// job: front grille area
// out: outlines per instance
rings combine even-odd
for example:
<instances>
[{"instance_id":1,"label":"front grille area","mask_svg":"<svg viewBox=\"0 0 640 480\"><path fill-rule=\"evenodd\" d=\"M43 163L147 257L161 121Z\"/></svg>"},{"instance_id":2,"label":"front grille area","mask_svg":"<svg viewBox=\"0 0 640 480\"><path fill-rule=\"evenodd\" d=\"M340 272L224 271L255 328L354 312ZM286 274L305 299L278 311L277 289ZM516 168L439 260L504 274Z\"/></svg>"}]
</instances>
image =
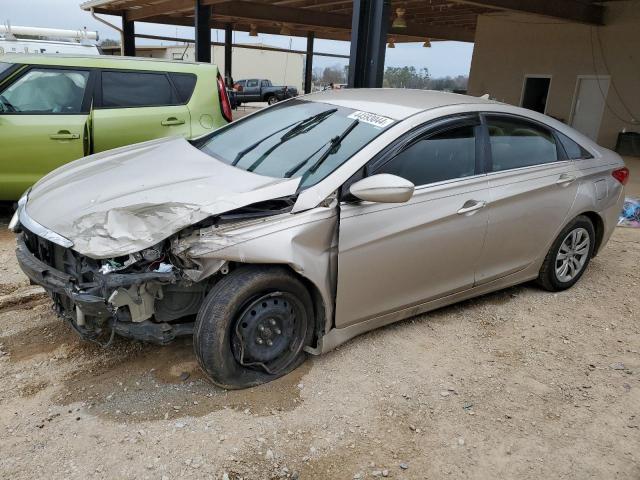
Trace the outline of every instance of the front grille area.
<instances>
[{"instance_id":1,"label":"front grille area","mask_svg":"<svg viewBox=\"0 0 640 480\"><path fill-rule=\"evenodd\" d=\"M71 275L75 278L77 283L85 283L94 281L94 273L99 267L98 262L92 259L81 255L69 248L65 248L37 235L23 227L25 243L30 252L38 259L57 270Z\"/></svg>"}]
</instances>

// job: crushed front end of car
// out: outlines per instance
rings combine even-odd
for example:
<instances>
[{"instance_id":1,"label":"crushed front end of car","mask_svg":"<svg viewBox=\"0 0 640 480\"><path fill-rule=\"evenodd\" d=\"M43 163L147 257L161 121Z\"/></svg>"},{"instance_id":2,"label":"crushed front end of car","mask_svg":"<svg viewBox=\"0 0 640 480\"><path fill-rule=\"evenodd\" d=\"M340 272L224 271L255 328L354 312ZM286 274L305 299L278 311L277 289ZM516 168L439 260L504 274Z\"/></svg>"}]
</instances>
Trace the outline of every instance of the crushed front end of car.
<instances>
[{"instance_id":1,"label":"crushed front end of car","mask_svg":"<svg viewBox=\"0 0 640 480\"><path fill-rule=\"evenodd\" d=\"M166 294L170 296L180 289L180 274L174 267L164 262L158 249L148 249L139 254L106 261L95 260L77 253L73 250L57 244L23 227L17 238L16 256L20 267L32 282L42 286L51 295L56 313L69 322L78 333L87 340L102 341L106 333L111 339L114 334L158 344L167 344L178 336L193 334L193 323L168 323L175 319L175 305L163 310L162 306ZM150 320L155 314L155 321Z\"/></svg>"},{"instance_id":2,"label":"crushed front end of car","mask_svg":"<svg viewBox=\"0 0 640 480\"><path fill-rule=\"evenodd\" d=\"M52 298L55 312L65 320L85 339L105 345L116 335L162 345L170 343L179 336L192 336L196 316L208 291L223 276L245 263L267 263L286 264L315 284L321 284L317 298L319 304L329 305L329 293L334 288L326 277L335 243L335 209L330 205L298 215L292 215L293 199L282 198L266 201L214 215L187 227L149 247L133 253L100 259L80 253L73 248L72 242L40 225L26 213L26 199L19 208L17 220L12 222L17 238L16 254L19 265L31 282L42 286Z\"/></svg>"}]
</instances>

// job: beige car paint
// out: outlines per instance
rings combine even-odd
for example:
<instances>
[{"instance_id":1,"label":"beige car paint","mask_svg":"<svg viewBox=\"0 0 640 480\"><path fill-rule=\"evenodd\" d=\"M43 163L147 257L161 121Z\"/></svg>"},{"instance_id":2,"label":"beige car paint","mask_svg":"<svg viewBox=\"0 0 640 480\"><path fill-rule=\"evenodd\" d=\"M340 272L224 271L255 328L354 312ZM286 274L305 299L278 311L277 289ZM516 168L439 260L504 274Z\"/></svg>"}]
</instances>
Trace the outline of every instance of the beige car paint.
<instances>
[{"instance_id":1,"label":"beige car paint","mask_svg":"<svg viewBox=\"0 0 640 480\"><path fill-rule=\"evenodd\" d=\"M401 204L363 203L343 204L341 210L339 240L338 285L336 304L336 326L340 328L473 287L474 271L482 251L488 220L486 208L465 213L457 213L469 200L486 201L489 195L486 176L481 175L458 180L417 187L411 201Z\"/></svg>"},{"instance_id":2,"label":"beige car paint","mask_svg":"<svg viewBox=\"0 0 640 480\"><path fill-rule=\"evenodd\" d=\"M481 99L438 93L378 90L361 90L305 96L307 100L349 106L400 120L321 182L299 193L292 211L262 219L182 233L183 229L206 217L268 199L295 194L299 180L283 180L256 175L225 165L191 147L183 139L151 142L84 159L54 172L33 188L24 212L46 228L70 239L78 252L96 259L137 252L171 236L172 252L192 265L187 275L195 282L223 272L227 262L286 264L307 280L318 301L318 315L324 322L323 334L311 353L322 353L367 330L467 298L536 278L552 239L569 220L587 211L599 216L603 226L602 246L612 233L623 198L621 185L610 176L611 169L623 166L621 159L560 122L533 112ZM578 141L594 155L594 159L563 162L417 187L407 204L347 203L335 200L334 192L390 142L413 128L440 117L470 112L494 112L520 115L542 122ZM163 170L174 171L175 162L184 162L185 176L167 182ZM113 189L88 184L79 181L95 173ZM608 196L599 201L594 182L606 180ZM131 185L142 183L146 172L150 182L139 192L131 192ZM508 246L505 258L500 257L500 245L522 243L522 250ZM463 211L469 201L482 202L482 209ZM569 171L577 177L571 182L560 182ZM206 174L210 165L215 165L215 175Z\"/></svg>"}]
</instances>

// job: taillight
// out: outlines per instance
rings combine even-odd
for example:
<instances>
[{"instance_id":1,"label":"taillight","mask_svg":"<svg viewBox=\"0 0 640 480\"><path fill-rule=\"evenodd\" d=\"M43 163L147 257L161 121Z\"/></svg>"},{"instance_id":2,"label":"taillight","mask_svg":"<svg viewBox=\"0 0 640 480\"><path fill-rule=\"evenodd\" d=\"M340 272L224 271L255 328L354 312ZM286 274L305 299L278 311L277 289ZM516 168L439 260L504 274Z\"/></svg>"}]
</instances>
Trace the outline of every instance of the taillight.
<instances>
[{"instance_id":1,"label":"taillight","mask_svg":"<svg viewBox=\"0 0 640 480\"><path fill-rule=\"evenodd\" d=\"M628 181L630 173L629 169L626 167L622 167L624 168L617 169L612 172L612 176L623 185L626 185Z\"/></svg>"},{"instance_id":2,"label":"taillight","mask_svg":"<svg viewBox=\"0 0 640 480\"><path fill-rule=\"evenodd\" d=\"M224 81L221 75L219 73L217 77L217 82L219 97L221 111L223 116L228 122L232 122L232 110L231 105L226 88Z\"/></svg>"}]
</instances>

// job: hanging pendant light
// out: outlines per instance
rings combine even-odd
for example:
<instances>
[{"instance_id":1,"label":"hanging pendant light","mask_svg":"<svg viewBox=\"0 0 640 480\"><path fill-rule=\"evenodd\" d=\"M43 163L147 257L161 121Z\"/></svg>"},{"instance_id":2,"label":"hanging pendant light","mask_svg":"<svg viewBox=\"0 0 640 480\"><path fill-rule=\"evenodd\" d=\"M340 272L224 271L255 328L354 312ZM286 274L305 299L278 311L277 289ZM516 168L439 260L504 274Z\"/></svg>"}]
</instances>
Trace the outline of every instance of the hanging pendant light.
<instances>
[{"instance_id":1,"label":"hanging pendant light","mask_svg":"<svg viewBox=\"0 0 640 480\"><path fill-rule=\"evenodd\" d=\"M388 48L395 48L395 40L392 36L390 39L389 37Z\"/></svg>"},{"instance_id":2,"label":"hanging pendant light","mask_svg":"<svg viewBox=\"0 0 640 480\"><path fill-rule=\"evenodd\" d=\"M423 42L423 47L426 48L431 48L431 42L429 38L426 38L424 44Z\"/></svg>"},{"instance_id":3,"label":"hanging pendant light","mask_svg":"<svg viewBox=\"0 0 640 480\"><path fill-rule=\"evenodd\" d=\"M282 35L290 36L291 35L291 31L289 27L287 25L283 24L279 33Z\"/></svg>"},{"instance_id":4,"label":"hanging pendant light","mask_svg":"<svg viewBox=\"0 0 640 480\"><path fill-rule=\"evenodd\" d=\"M257 27L255 24L251 24L250 27L250 31L249 36L253 37L257 37L258 36Z\"/></svg>"}]
</instances>

